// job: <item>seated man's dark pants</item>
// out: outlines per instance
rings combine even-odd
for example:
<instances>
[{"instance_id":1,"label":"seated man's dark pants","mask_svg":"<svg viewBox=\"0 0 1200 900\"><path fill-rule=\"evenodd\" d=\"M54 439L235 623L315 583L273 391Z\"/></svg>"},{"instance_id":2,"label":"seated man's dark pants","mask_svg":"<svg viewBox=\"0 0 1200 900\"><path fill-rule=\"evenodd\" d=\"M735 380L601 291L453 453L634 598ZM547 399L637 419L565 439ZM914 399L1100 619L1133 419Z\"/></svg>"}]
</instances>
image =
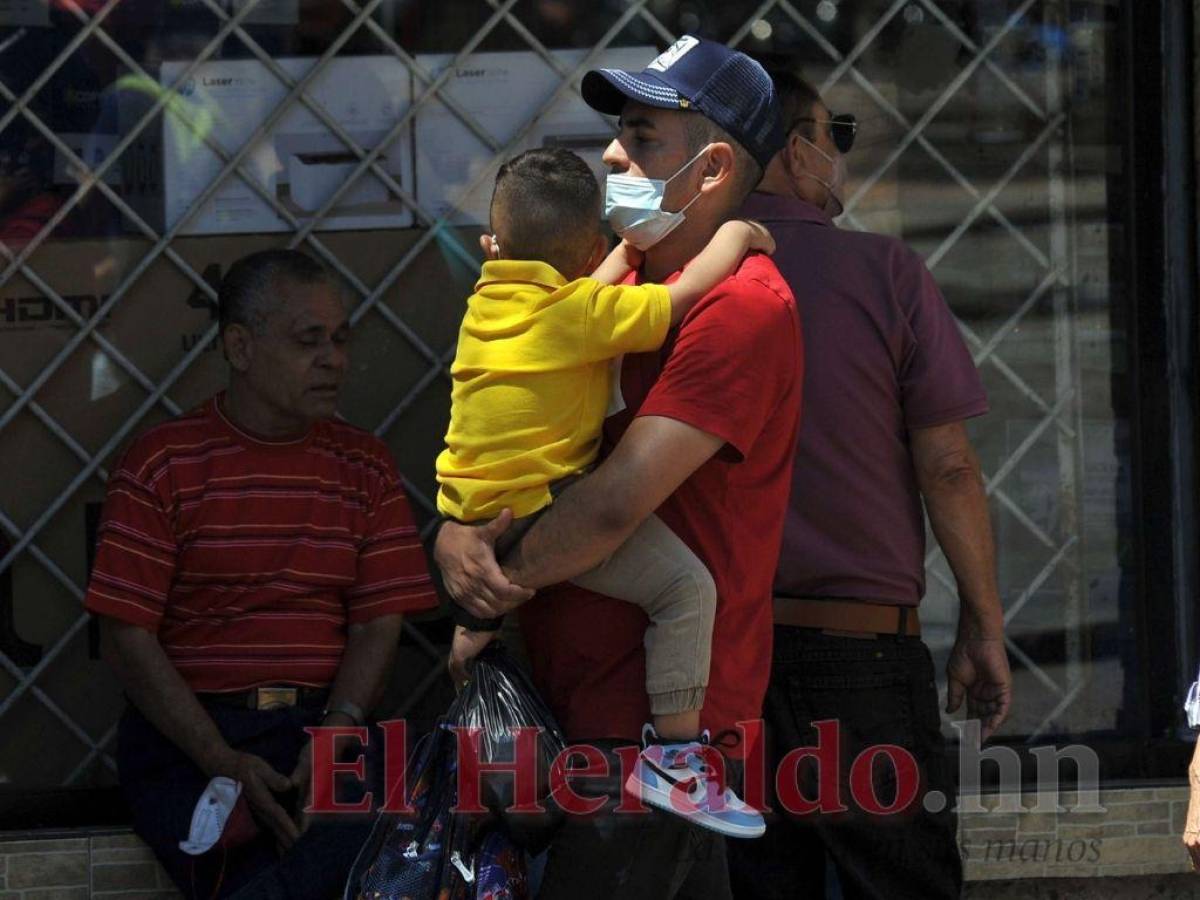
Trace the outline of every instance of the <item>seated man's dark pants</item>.
<instances>
[{"instance_id":1,"label":"seated man's dark pants","mask_svg":"<svg viewBox=\"0 0 1200 900\"><path fill-rule=\"evenodd\" d=\"M834 861L845 900L949 900L962 894L962 867L956 839L955 786L942 735L934 670L928 650L919 638L886 636L870 639L828 635L813 629L777 626L771 679L764 705L769 771L773 772L789 749L818 745L814 721L838 720L841 734L840 794L851 813L841 816L816 813L797 817L782 811L776 798L770 801L775 811L763 839L730 843L730 870L735 898L823 897L826 853ZM914 756L921 779L915 803L906 812L889 816L869 815L856 806L849 787L851 764L865 749L884 744L897 744ZM880 805L890 807L896 796L895 767L877 760L871 778ZM805 766L798 779L805 798L816 799L816 770ZM939 791L945 799L940 812L926 812L922 801L930 791Z\"/></svg>"},{"instance_id":2,"label":"seated man's dark pants","mask_svg":"<svg viewBox=\"0 0 1200 900\"><path fill-rule=\"evenodd\" d=\"M610 777L572 781L572 788L582 796L607 798L606 806L593 816L569 815L551 845L538 900L674 900L724 900L731 897L724 836L688 823L683 818L647 807L648 812L615 812L624 782L619 759L611 750L618 742L594 741L607 755ZM727 781L736 789L741 777L740 763L727 762Z\"/></svg>"},{"instance_id":3,"label":"seated man's dark pants","mask_svg":"<svg viewBox=\"0 0 1200 900\"><path fill-rule=\"evenodd\" d=\"M369 833L374 817L339 815L317 817L288 853L278 855L274 834L265 828L251 843L225 851L218 847L197 858L179 849L179 842L187 839L194 808L209 779L187 756L157 731L135 708L129 707L119 725L117 761L123 793L133 815L135 831L147 842L187 898L229 897L243 889L238 898L328 898L340 894L355 857ZM285 776L290 776L308 737L303 728L319 723L320 710L295 708L261 711L204 703L221 733L234 749L259 755ZM339 780L338 802L352 802L361 798L364 788ZM379 766L372 766L368 756L368 773L378 776ZM380 746L375 731L369 744Z\"/></svg>"}]
</instances>

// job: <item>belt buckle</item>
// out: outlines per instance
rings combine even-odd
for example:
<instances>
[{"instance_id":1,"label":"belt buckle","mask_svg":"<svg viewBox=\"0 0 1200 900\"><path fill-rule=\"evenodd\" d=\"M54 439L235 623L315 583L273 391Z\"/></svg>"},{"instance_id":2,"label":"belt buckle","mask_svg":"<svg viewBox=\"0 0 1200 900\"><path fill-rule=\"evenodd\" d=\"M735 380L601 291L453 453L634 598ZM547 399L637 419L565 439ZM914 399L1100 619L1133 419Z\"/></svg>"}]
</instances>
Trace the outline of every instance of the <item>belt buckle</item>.
<instances>
[{"instance_id":1,"label":"belt buckle","mask_svg":"<svg viewBox=\"0 0 1200 900\"><path fill-rule=\"evenodd\" d=\"M256 710L273 710L293 707L297 705L299 698L299 689L295 687L266 686L256 688L254 694Z\"/></svg>"}]
</instances>

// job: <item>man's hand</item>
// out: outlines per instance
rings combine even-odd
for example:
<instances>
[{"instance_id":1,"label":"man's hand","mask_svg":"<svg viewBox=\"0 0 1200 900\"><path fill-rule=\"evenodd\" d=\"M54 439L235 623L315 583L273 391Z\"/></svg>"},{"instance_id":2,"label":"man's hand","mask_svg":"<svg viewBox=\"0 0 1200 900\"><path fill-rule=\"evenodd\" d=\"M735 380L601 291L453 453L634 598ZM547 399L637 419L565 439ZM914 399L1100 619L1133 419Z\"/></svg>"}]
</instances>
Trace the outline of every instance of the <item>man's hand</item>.
<instances>
[{"instance_id":1,"label":"man's hand","mask_svg":"<svg viewBox=\"0 0 1200 900\"><path fill-rule=\"evenodd\" d=\"M512 512L505 509L497 518L484 525L476 526L447 522L439 530L434 549L434 558L442 573L445 585L452 598L472 615L481 618L494 618L510 611L533 596L533 591L510 582L497 563L494 550L496 540L512 523Z\"/></svg>"},{"instance_id":2,"label":"man's hand","mask_svg":"<svg viewBox=\"0 0 1200 900\"><path fill-rule=\"evenodd\" d=\"M968 717L982 719L981 742L987 740L1007 718L1011 701L1012 680L1003 639L1005 621L997 584L994 541L979 461L962 421L932 427L912 429L909 434L914 470L935 536L954 574L960 601L958 635L947 666L948 683L947 712L957 711L966 695Z\"/></svg>"},{"instance_id":3,"label":"man's hand","mask_svg":"<svg viewBox=\"0 0 1200 900\"><path fill-rule=\"evenodd\" d=\"M470 679L470 662L498 635L499 631L474 631L460 625L455 628L448 664L449 671L456 690L461 689Z\"/></svg>"},{"instance_id":4,"label":"man's hand","mask_svg":"<svg viewBox=\"0 0 1200 900\"><path fill-rule=\"evenodd\" d=\"M296 825L299 833L303 834L311 823L311 816L304 811L312 802L312 742L310 738L299 755L298 762L289 779L290 788L294 790L296 797L295 807L291 812L293 821ZM331 711L320 724L323 727L354 727L357 723L343 712Z\"/></svg>"},{"instance_id":5,"label":"man's hand","mask_svg":"<svg viewBox=\"0 0 1200 900\"><path fill-rule=\"evenodd\" d=\"M952 650L947 666L947 714L959 710L965 694L968 717L982 719L981 742L986 741L1007 718L1011 702L1012 678L1002 637L976 637L960 633Z\"/></svg>"},{"instance_id":6,"label":"man's hand","mask_svg":"<svg viewBox=\"0 0 1200 900\"><path fill-rule=\"evenodd\" d=\"M296 804L292 814L292 819L301 835L306 830L311 821L305 810L311 803L311 784L312 774L311 751L311 738L301 752L296 766L289 779L290 785L295 791L296 797Z\"/></svg>"},{"instance_id":7,"label":"man's hand","mask_svg":"<svg viewBox=\"0 0 1200 900\"><path fill-rule=\"evenodd\" d=\"M300 834L300 829L274 795L287 792L294 786L292 780L272 767L265 759L253 754L234 751L235 755L229 764L226 774L242 784L242 792L256 820L275 835L279 847L284 850L289 849Z\"/></svg>"}]
</instances>

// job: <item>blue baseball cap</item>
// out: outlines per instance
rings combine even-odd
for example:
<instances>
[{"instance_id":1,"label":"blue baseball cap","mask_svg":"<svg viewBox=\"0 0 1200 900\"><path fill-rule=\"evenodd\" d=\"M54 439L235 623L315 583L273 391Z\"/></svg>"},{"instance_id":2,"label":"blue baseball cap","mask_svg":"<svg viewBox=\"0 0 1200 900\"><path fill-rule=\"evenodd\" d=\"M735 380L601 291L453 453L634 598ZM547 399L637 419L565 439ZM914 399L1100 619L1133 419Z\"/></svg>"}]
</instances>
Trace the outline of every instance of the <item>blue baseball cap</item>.
<instances>
[{"instance_id":1,"label":"blue baseball cap","mask_svg":"<svg viewBox=\"0 0 1200 900\"><path fill-rule=\"evenodd\" d=\"M764 168L785 143L780 110L772 80L759 63L721 43L686 34L639 72L610 69L590 70L581 82L582 96L589 106L606 115L619 115L627 99L656 108L697 111L724 129Z\"/></svg>"}]
</instances>

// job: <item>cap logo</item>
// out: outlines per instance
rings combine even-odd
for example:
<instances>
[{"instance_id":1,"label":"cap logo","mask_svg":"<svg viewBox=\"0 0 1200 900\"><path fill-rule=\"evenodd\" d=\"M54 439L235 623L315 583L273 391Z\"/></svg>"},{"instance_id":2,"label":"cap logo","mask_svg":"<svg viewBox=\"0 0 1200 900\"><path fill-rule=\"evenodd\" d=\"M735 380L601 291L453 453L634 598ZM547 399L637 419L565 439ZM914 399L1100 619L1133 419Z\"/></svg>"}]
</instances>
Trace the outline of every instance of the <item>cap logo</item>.
<instances>
[{"instance_id":1,"label":"cap logo","mask_svg":"<svg viewBox=\"0 0 1200 900\"><path fill-rule=\"evenodd\" d=\"M647 68L661 72L665 72L687 53L699 44L699 40L692 36L686 35L678 40L670 47L648 64Z\"/></svg>"}]
</instances>

